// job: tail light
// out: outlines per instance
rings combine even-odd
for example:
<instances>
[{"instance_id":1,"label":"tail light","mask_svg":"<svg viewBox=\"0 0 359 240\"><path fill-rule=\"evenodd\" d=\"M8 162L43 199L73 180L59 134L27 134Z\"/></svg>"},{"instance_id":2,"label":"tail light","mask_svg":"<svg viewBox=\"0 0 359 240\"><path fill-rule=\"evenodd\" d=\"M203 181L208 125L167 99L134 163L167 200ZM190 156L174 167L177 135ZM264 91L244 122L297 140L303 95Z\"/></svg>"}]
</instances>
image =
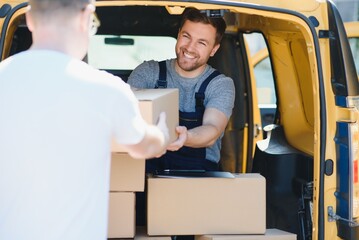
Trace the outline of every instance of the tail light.
<instances>
[{"instance_id":1,"label":"tail light","mask_svg":"<svg viewBox=\"0 0 359 240\"><path fill-rule=\"evenodd\" d=\"M337 122L336 144L337 156L337 189L336 194L337 200L337 208L335 213L332 207L328 208L329 217L332 217L333 220L339 220L341 225L346 225L350 227L358 226L357 220L359 219L359 127L358 123L348 122Z\"/></svg>"},{"instance_id":2,"label":"tail light","mask_svg":"<svg viewBox=\"0 0 359 240\"><path fill-rule=\"evenodd\" d=\"M349 192L350 200L349 198L350 204L349 202L350 207L349 212L349 220L353 220L359 217L359 177L358 173L359 165L359 128L358 123L349 123L349 172L350 176L349 181Z\"/></svg>"}]
</instances>

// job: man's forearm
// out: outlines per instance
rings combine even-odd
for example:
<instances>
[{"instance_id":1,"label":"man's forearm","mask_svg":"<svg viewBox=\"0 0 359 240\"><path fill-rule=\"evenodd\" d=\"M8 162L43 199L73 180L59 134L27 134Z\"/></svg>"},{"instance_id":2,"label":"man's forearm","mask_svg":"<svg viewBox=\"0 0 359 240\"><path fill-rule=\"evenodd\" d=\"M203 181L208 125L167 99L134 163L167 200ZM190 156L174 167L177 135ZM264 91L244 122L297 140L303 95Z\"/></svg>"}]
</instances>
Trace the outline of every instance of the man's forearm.
<instances>
[{"instance_id":1,"label":"man's forearm","mask_svg":"<svg viewBox=\"0 0 359 240\"><path fill-rule=\"evenodd\" d=\"M203 125L198 127L188 130L186 143L185 141L184 146L191 147L195 148L208 147L214 144L221 134L220 130L214 126L212 125Z\"/></svg>"},{"instance_id":2,"label":"man's forearm","mask_svg":"<svg viewBox=\"0 0 359 240\"><path fill-rule=\"evenodd\" d=\"M137 144L133 145L127 145L128 151L131 156L135 158L149 158L158 157L164 154L169 143L169 133L168 128L166 122L166 117L165 113L161 113L158 121L157 125L147 125L146 128L145 134L141 142Z\"/></svg>"},{"instance_id":3,"label":"man's forearm","mask_svg":"<svg viewBox=\"0 0 359 240\"><path fill-rule=\"evenodd\" d=\"M199 148L212 146L215 142L221 135L225 129L228 121L227 117L223 113L216 109L212 108L205 109L203 120L203 125L189 130L184 126L177 126L176 130L179 136L177 140L170 144L167 149L171 151L176 151L184 146L195 148Z\"/></svg>"}]
</instances>

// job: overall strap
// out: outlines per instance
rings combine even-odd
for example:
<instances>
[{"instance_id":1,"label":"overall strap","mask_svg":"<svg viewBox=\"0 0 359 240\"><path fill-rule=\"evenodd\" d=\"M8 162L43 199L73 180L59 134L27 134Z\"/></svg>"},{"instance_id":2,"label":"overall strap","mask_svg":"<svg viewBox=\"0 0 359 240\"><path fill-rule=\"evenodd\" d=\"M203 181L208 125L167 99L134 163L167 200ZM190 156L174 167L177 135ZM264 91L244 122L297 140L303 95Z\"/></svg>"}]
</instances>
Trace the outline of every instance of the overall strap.
<instances>
[{"instance_id":1,"label":"overall strap","mask_svg":"<svg viewBox=\"0 0 359 240\"><path fill-rule=\"evenodd\" d=\"M159 62L159 78L156 83L155 88L167 88L167 82L166 78L167 72L166 61L164 60Z\"/></svg>"},{"instance_id":2,"label":"overall strap","mask_svg":"<svg viewBox=\"0 0 359 240\"><path fill-rule=\"evenodd\" d=\"M205 91L208 85L211 80L221 74L220 73L218 70L216 70L210 74L201 85L198 91L198 92L195 93L196 103L196 112L201 111L199 112L204 112L204 107Z\"/></svg>"}]
</instances>

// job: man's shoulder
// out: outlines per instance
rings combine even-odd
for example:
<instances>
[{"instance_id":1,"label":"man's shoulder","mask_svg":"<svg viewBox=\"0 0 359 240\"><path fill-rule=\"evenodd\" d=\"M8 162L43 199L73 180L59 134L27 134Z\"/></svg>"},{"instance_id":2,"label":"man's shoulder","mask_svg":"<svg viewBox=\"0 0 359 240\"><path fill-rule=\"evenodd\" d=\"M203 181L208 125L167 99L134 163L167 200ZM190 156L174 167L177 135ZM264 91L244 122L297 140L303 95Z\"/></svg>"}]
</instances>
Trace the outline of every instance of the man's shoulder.
<instances>
[{"instance_id":1,"label":"man's shoulder","mask_svg":"<svg viewBox=\"0 0 359 240\"><path fill-rule=\"evenodd\" d=\"M147 60L149 61L145 61L136 67L132 72L129 77L127 82L132 86L134 87L141 88L148 88L152 87L152 86L157 79L159 74L159 61L153 60Z\"/></svg>"},{"instance_id":2,"label":"man's shoulder","mask_svg":"<svg viewBox=\"0 0 359 240\"><path fill-rule=\"evenodd\" d=\"M159 66L159 61L153 60L147 60L143 62L137 66L134 70L135 71L147 69L145 70L151 70Z\"/></svg>"},{"instance_id":3,"label":"man's shoulder","mask_svg":"<svg viewBox=\"0 0 359 240\"><path fill-rule=\"evenodd\" d=\"M229 83L233 83L233 79L230 77L226 75L220 71L216 69L209 65L208 65L209 67L208 76L214 73L214 72L218 72L216 73L219 74L212 79L216 81L211 81L211 82L219 84L224 82ZM211 84L214 85L216 84Z\"/></svg>"},{"instance_id":4,"label":"man's shoulder","mask_svg":"<svg viewBox=\"0 0 359 240\"><path fill-rule=\"evenodd\" d=\"M0 62L0 71L4 69L13 61L13 57L10 57Z\"/></svg>"},{"instance_id":5,"label":"man's shoulder","mask_svg":"<svg viewBox=\"0 0 359 240\"><path fill-rule=\"evenodd\" d=\"M115 91L122 90L125 85L127 85L121 78L110 73L104 70L100 70L82 61L74 59L68 66L68 74L74 78L80 80L88 86L92 86L102 90L103 91L107 90L108 91Z\"/></svg>"},{"instance_id":6,"label":"man's shoulder","mask_svg":"<svg viewBox=\"0 0 359 240\"><path fill-rule=\"evenodd\" d=\"M24 61L33 62L32 51L28 51L30 50L26 51L20 52L14 55L10 56L2 61L0 63L0 67L4 68L10 64L11 63L20 63L20 64Z\"/></svg>"},{"instance_id":7,"label":"man's shoulder","mask_svg":"<svg viewBox=\"0 0 359 240\"><path fill-rule=\"evenodd\" d=\"M213 78L209 83L206 90L215 93L221 93L226 92L227 94L230 93L233 95L235 91L235 87L234 82L232 78L220 72L219 73L219 75ZM209 74L213 73L215 71L219 71L215 69L213 67Z\"/></svg>"}]
</instances>

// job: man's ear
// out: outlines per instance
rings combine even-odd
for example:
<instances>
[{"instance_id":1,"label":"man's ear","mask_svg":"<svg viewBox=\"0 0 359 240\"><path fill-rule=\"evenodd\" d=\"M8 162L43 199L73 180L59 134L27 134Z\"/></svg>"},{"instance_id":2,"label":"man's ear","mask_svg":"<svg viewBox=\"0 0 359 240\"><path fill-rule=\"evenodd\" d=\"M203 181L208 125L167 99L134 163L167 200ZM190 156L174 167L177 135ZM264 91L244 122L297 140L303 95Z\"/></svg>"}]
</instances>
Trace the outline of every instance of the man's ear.
<instances>
[{"instance_id":1,"label":"man's ear","mask_svg":"<svg viewBox=\"0 0 359 240\"><path fill-rule=\"evenodd\" d=\"M215 45L210 54L210 57L213 57L215 53L216 53L220 46L220 44L219 43Z\"/></svg>"},{"instance_id":2,"label":"man's ear","mask_svg":"<svg viewBox=\"0 0 359 240\"><path fill-rule=\"evenodd\" d=\"M88 4L84 10L82 12L80 22L81 20L81 26L80 26L82 31L89 31L90 23L91 19L90 15L94 12L94 6L92 4Z\"/></svg>"},{"instance_id":3,"label":"man's ear","mask_svg":"<svg viewBox=\"0 0 359 240\"><path fill-rule=\"evenodd\" d=\"M27 26L30 32L33 32L34 28L34 23L31 13L29 12L30 10L29 8L28 12L27 10L25 14L26 22Z\"/></svg>"}]
</instances>

